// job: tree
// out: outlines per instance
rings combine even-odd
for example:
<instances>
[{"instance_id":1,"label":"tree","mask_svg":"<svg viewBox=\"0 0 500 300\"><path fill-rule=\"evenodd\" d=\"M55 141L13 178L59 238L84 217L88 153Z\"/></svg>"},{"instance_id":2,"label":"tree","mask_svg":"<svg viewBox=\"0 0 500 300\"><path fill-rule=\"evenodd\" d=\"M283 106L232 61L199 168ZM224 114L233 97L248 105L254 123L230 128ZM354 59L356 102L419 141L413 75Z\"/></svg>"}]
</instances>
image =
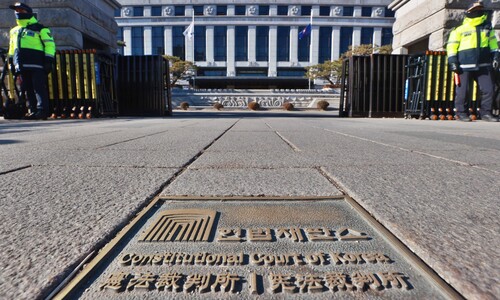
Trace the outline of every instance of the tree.
<instances>
[{"instance_id":1,"label":"tree","mask_svg":"<svg viewBox=\"0 0 500 300\"><path fill-rule=\"evenodd\" d=\"M322 79L327 81L331 84L334 85L338 83L338 79L340 78L342 69L342 58L334 61L325 61L324 63L311 66L306 68L307 71L306 76L307 78L312 80L317 79Z\"/></svg>"},{"instance_id":2,"label":"tree","mask_svg":"<svg viewBox=\"0 0 500 300\"><path fill-rule=\"evenodd\" d=\"M368 56L374 53L383 54L391 54L392 50L392 46L390 45L376 46L377 45L374 46L370 44L361 44L363 45L353 46L349 46L348 51L341 55L341 57L345 58L353 56L353 55L358 56Z\"/></svg>"},{"instance_id":3,"label":"tree","mask_svg":"<svg viewBox=\"0 0 500 300\"><path fill-rule=\"evenodd\" d=\"M370 55L374 53L385 54L390 54L392 51L392 45L385 45L380 47L369 44L363 44L365 45L353 46L355 47L350 46L347 52L343 53L339 59L332 61L325 61L324 63L311 66L306 68L306 77L311 80L318 79L322 79L328 82L333 85L337 85L339 82L341 77L343 60L354 55L359 56L366 56Z\"/></svg>"},{"instance_id":4,"label":"tree","mask_svg":"<svg viewBox=\"0 0 500 300\"><path fill-rule=\"evenodd\" d=\"M164 58L169 61L170 71L170 84L173 85L179 80L184 79L189 79L193 75L193 71L197 69L193 62L181 60L179 57L166 55L165 54Z\"/></svg>"}]
</instances>

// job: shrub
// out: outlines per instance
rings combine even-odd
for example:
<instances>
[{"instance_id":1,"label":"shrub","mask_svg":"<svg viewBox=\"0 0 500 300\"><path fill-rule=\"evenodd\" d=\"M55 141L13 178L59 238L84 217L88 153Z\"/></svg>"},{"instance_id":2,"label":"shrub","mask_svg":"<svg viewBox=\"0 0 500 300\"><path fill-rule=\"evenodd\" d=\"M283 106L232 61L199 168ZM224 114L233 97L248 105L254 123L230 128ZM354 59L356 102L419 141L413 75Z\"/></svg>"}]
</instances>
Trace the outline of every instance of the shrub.
<instances>
[{"instance_id":1,"label":"shrub","mask_svg":"<svg viewBox=\"0 0 500 300\"><path fill-rule=\"evenodd\" d=\"M292 111L294 109L294 105L293 104L289 102L285 102L283 105L283 109L287 111Z\"/></svg>"},{"instance_id":2,"label":"shrub","mask_svg":"<svg viewBox=\"0 0 500 300\"><path fill-rule=\"evenodd\" d=\"M255 110L259 110L260 108L260 106L258 102L254 101L253 101L248 104L248 108L255 111Z\"/></svg>"},{"instance_id":3,"label":"shrub","mask_svg":"<svg viewBox=\"0 0 500 300\"><path fill-rule=\"evenodd\" d=\"M213 108L217 110L220 110L225 107L221 104L222 103L216 102L213 106Z\"/></svg>"},{"instance_id":4,"label":"shrub","mask_svg":"<svg viewBox=\"0 0 500 300\"><path fill-rule=\"evenodd\" d=\"M181 109L186 110L189 108L189 103L187 102L181 102L180 105Z\"/></svg>"},{"instance_id":5,"label":"shrub","mask_svg":"<svg viewBox=\"0 0 500 300\"><path fill-rule=\"evenodd\" d=\"M330 103L324 100L321 100L317 102L317 108L321 110L326 110L328 108L329 104Z\"/></svg>"}]
</instances>

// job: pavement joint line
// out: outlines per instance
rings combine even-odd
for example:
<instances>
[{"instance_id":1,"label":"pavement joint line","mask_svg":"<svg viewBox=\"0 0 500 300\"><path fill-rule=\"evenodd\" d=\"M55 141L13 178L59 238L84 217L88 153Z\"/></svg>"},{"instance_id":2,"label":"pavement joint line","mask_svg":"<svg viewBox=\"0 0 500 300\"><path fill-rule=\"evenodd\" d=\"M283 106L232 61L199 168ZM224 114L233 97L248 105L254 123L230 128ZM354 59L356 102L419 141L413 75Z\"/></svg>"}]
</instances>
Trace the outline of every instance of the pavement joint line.
<instances>
[{"instance_id":1,"label":"pavement joint line","mask_svg":"<svg viewBox=\"0 0 500 300\"><path fill-rule=\"evenodd\" d=\"M281 134L278 131L274 130L274 128L266 122L264 122L266 126L267 126L275 132L290 148L296 152L301 152L302 150L295 145L290 141L287 139Z\"/></svg>"},{"instance_id":2,"label":"pavement joint line","mask_svg":"<svg viewBox=\"0 0 500 300\"><path fill-rule=\"evenodd\" d=\"M117 142L102 146L95 148L95 150L101 149L112 146L120 144L125 143L143 138L152 136L170 131L171 130L166 130L162 131L150 134L145 135L138 137L133 138Z\"/></svg>"},{"instance_id":3,"label":"pavement joint line","mask_svg":"<svg viewBox=\"0 0 500 300\"><path fill-rule=\"evenodd\" d=\"M28 166L24 166L9 170L1 172L0 171L0 175L4 175L18 171L33 167L33 165L26 165Z\"/></svg>"},{"instance_id":4,"label":"pavement joint line","mask_svg":"<svg viewBox=\"0 0 500 300\"><path fill-rule=\"evenodd\" d=\"M321 129L330 132L348 137L355 138L360 140L374 143L380 145L412 153L414 153L442 160L458 164L463 166L476 168L487 171L492 171L495 173L500 173L500 171L490 169L482 167L476 165L461 161L447 158L431 154L417 150L409 149L380 142L357 136L340 132L327 129L313 126L315 128Z\"/></svg>"},{"instance_id":5,"label":"pavement joint line","mask_svg":"<svg viewBox=\"0 0 500 300\"><path fill-rule=\"evenodd\" d=\"M97 254L94 256L95 251L86 257L79 265L85 265L81 271L81 272L75 275L76 271L71 272L62 282L70 282L66 285L60 284L49 295L56 295L51 298L47 297L46 300L53 299L64 299L73 288L90 273L96 265L100 263L127 234L159 201L163 201L163 199L159 196L163 190L184 172L185 172L192 163L201 156L204 152L238 123L240 119L237 119L232 125L206 146L190 160L185 164L155 192L153 198L149 198L145 201L145 205L140 206L136 211L132 213L128 223L123 228L118 230L116 234L111 233L114 237L101 248L97 242L96 250L98 250ZM87 265L84 261L90 261ZM117 226L121 227L122 225Z\"/></svg>"},{"instance_id":6,"label":"pavement joint line","mask_svg":"<svg viewBox=\"0 0 500 300\"><path fill-rule=\"evenodd\" d=\"M299 148L277 131L273 131L290 147L290 148L296 152L301 152L303 151Z\"/></svg>"},{"instance_id":7,"label":"pavement joint line","mask_svg":"<svg viewBox=\"0 0 500 300\"><path fill-rule=\"evenodd\" d=\"M313 168L315 169L332 184L336 188L342 193L342 194L347 196L348 194L342 186L331 176L329 174L323 167L317 167Z\"/></svg>"}]
</instances>

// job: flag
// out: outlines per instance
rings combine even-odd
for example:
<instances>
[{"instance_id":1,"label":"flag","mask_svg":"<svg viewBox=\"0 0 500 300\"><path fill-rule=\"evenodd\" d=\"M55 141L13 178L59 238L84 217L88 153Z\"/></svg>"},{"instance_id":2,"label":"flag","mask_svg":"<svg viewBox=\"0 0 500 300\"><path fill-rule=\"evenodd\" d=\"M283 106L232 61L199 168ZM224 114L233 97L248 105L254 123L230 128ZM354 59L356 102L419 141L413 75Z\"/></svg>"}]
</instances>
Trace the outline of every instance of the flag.
<instances>
[{"instance_id":1,"label":"flag","mask_svg":"<svg viewBox=\"0 0 500 300\"><path fill-rule=\"evenodd\" d=\"M300 41L302 38L306 37L310 34L311 30L311 24L308 24L301 32L300 30L298 37Z\"/></svg>"},{"instance_id":2,"label":"flag","mask_svg":"<svg viewBox=\"0 0 500 300\"><path fill-rule=\"evenodd\" d=\"M194 22L191 22L190 24L183 33L183 35L189 39L190 41L193 38L194 34Z\"/></svg>"}]
</instances>

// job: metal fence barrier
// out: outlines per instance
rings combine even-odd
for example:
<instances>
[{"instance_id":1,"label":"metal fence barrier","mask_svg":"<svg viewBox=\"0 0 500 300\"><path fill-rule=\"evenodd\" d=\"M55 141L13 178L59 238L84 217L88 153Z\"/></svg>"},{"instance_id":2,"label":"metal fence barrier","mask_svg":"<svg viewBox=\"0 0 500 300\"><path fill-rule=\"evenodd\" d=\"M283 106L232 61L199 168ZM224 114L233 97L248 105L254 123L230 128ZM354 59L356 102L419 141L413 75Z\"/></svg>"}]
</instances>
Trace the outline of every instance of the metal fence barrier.
<instances>
[{"instance_id":1,"label":"metal fence barrier","mask_svg":"<svg viewBox=\"0 0 500 300\"><path fill-rule=\"evenodd\" d=\"M117 59L118 88L120 115L137 116L159 116L170 115L172 111L170 88L169 69L168 61L161 56L118 56Z\"/></svg>"},{"instance_id":2,"label":"metal fence barrier","mask_svg":"<svg viewBox=\"0 0 500 300\"><path fill-rule=\"evenodd\" d=\"M373 54L369 56L354 56L344 60L343 65L341 81L341 89L339 113L341 117L403 117L404 107L404 96L406 73L406 63L407 55L395 55Z\"/></svg>"}]
</instances>

